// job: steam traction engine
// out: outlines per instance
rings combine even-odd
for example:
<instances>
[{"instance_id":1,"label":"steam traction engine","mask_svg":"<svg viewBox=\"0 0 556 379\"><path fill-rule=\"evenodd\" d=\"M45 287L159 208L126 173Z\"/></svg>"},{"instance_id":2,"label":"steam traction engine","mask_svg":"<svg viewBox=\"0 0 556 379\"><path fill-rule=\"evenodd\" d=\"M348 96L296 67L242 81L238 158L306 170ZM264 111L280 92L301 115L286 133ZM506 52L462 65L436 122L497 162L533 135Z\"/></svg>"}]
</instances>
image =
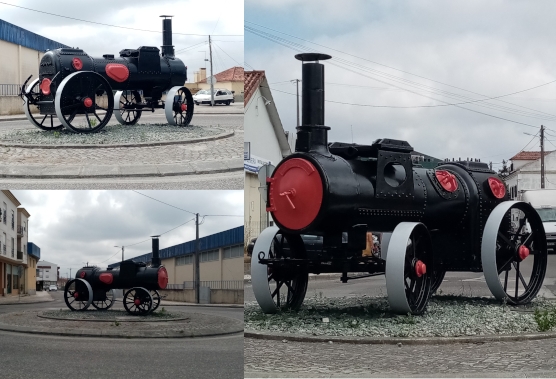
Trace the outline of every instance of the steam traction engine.
<instances>
[{"instance_id":1,"label":"steam traction engine","mask_svg":"<svg viewBox=\"0 0 556 379\"><path fill-rule=\"evenodd\" d=\"M371 146L345 143L328 143L327 134L329 129L324 122L324 66L317 61L332 58L326 54L296 54L302 62L302 126L298 127L295 153L283 159L269 175L264 175L267 210L271 212L276 226L265 229L255 242L251 270L253 289L257 301L265 313L272 313L282 308L298 308L303 302L307 288L309 273L342 273L342 282L358 277L349 277L348 273L368 273L359 277L385 274L388 299L393 312L419 314L424 311L431 295L441 283L446 271L462 271L483 272L488 288L497 299L516 305L529 303L541 289L547 265L547 251L545 235L541 219L530 204L509 200L505 185L496 173L479 161L447 161L430 170L413 164L411 157L412 148L408 142L390 139L378 139ZM385 233L381 255L363 254L369 231Z\"/></svg>"},{"instance_id":2,"label":"steam traction engine","mask_svg":"<svg viewBox=\"0 0 556 379\"><path fill-rule=\"evenodd\" d=\"M157 47L142 46L137 49L125 49L120 52L120 57L116 58L111 54L106 54L101 58L93 58L80 49L64 48L48 51L41 60L38 77L27 86L31 75L22 87L20 96L24 99L24 110L28 120L34 125L43 130L57 130L65 127L79 133L88 133L100 131L109 121L113 112L121 125L132 125L138 122L144 110L154 112L155 108L163 108L169 125L188 126L193 116L194 103L190 91L183 85L187 79L187 68L182 61L174 56L171 16L163 16L163 38L162 55ZM38 116L34 111L36 106L40 112ZM167 90L166 101L161 99Z\"/></svg>"},{"instance_id":3,"label":"steam traction engine","mask_svg":"<svg viewBox=\"0 0 556 379\"><path fill-rule=\"evenodd\" d=\"M121 262L119 270L109 269L101 270L97 267L84 267L78 270L75 278L67 282L64 292L65 304L73 311L84 311L92 304L97 310L107 310L111 308L115 300L114 289L129 289L124 293L123 304L127 312L133 315L146 315L157 309L160 303L161 297L158 291L166 288L168 281L167 270L161 264L159 256L159 242L158 237L153 237L152 244L153 257L150 268L144 263L138 263L128 260Z\"/></svg>"}]
</instances>

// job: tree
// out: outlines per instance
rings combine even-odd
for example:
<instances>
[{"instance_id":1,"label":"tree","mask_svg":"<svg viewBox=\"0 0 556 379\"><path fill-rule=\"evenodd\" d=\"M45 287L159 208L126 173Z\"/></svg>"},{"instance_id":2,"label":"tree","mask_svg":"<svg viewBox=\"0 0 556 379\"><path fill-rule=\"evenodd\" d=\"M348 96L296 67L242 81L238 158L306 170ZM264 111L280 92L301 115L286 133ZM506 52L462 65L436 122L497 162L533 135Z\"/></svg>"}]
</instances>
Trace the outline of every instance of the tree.
<instances>
[{"instance_id":1,"label":"tree","mask_svg":"<svg viewBox=\"0 0 556 379\"><path fill-rule=\"evenodd\" d=\"M501 177L505 178L506 177L510 174L510 171L507 166L508 161L503 160L502 163L503 166L502 167L499 171L498 173Z\"/></svg>"}]
</instances>

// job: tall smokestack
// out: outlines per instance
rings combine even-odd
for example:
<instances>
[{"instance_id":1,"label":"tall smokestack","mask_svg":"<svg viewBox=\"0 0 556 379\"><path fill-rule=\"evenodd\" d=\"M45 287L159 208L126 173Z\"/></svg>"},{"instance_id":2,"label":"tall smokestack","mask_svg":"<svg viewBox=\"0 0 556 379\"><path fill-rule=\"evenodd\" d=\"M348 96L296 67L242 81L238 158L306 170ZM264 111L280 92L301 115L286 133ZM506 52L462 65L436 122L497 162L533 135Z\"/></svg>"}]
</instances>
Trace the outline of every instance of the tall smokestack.
<instances>
[{"instance_id":1,"label":"tall smokestack","mask_svg":"<svg viewBox=\"0 0 556 379\"><path fill-rule=\"evenodd\" d=\"M152 236L152 255L153 253L151 264L152 267L157 267L161 266L161 261L159 257L159 236Z\"/></svg>"},{"instance_id":2,"label":"tall smokestack","mask_svg":"<svg viewBox=\"0 0 556 379\"><path fill-rule=\"evenodd\" d=\"M297 132L296 151L300 151L307 152L312 150L326 152L328 143L327 138L327 132L330 128L325 126L324 115L324 100L325 96L324 85L324 65L317 62L320 61L330 59L331 55L316 53L304 53L295 55L295 58L303 62L302 67L302 125L297 127Z\"/></svg>"},{"instance_id":3,"label":"tall smokestack","mask_svg":"<svg viewBox=\"0 0 556 379\"><path fill-rule=\"evenodd\" d=\"M164 17L163 22L163 36L162 55L171 58L175 57L174 47L172 44L172 22L171 17L174 16L167 15L163 15L159 17Z\"/></svg>"}]
</instances>

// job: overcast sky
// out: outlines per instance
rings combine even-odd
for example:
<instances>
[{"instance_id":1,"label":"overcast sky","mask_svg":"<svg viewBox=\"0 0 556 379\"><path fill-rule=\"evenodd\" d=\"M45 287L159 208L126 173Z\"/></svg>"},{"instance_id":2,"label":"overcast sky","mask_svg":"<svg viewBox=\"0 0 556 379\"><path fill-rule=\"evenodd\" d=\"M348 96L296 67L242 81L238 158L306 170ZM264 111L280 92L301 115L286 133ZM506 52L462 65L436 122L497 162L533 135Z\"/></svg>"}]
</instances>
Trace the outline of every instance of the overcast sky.
<instances>
[{"instance_id":1,"label":"overcast sky","mask_svg":"<svg viewBox=\"0 0 556 379\"><path fill-rule=\"evenodd\" d=\"M88 262L105 268L108 264L121 261L121 249L113 246L129 245L148 239L146 242L125 248L125 259L151 252L150 236L163 233L195 217L191 214L171 207L131 191L23 191L16 190L11 191L31 215L29 223L29 240L41 248L41 259L60 265L60 276L65 276L71 266L73 276L75 270L83 266ZM200 228L201 237L240 226L243 222L243 191L138 191L141 193L183 209L203 215L241 215L241 217L206 217ZM192 221L160 237L160 249L195 239L195 223Z\"/></svg>"},{"instance_id":2,"label":"overcast sky","mask_svg":"<svg viewBox=\"0 0 556 379\"><path fill-rule=\"evenodd\" d=\"M355 104L402 107L439 105L469 101L508 94L544 84L556 79L556 24L552 16L556 13L556 1L441 1L413 0L409 1L323 0L245 0L245 28L253 27L284 39L282 43L298 43L302 51L319 51L356 65L348 69L337 60L326 61L326 100ZM533 137L523 133L538 133L541 123L551 129L547 149L556 150L556 82L539 88L495 100L460 105L472 110L530 125L522 125L451 106L415 108L382 108L326 103L326 124L332 128L328 140L347 142L353 142L368 144L378 138L387 137L407 140L416 150L441 158L473 157L496 163L509 158L522 149ZM296 131L296 97L279 91L295 93L295 85L285 81L301 77L301 63L293 58L297 51L260 37L246 30L245 63L258 70L265 70L285 130ZM539 149L538 137L526 150ZM448 97L445 92L465 96L469 99ZM291 37L298 37L322 46ZM251 23L261 24L273 31Z\"/></svg>"},{"instance_id":3,"label":"overcast sky","mask_svg":"<svg viewBox=\"0 0 556 379\"><path fill-rule=\"evenodd\" d=\"M173 41L177 57L181 59L188 68L188 80L193 81L193 72L205 66L204 58L209 57L208 34L214 35L213 64L215 73L243 64L243 0L182 0L178 1L128 0L115 1L111 0L81 1L50 0L46 2L26 0L5 0L1 2L74 18L131 28L151 30L157 32L145 32L98 25L48 15L6 5L0 3L0 18L15 25L69 46L81 48L91 56L98 57L108 53L118 56L119 51L126 48L135 49L141 46L155 46L159 48L162 44L162 23L160 15L173 15L173 33L201 34L201 36L188 36L173 34ZM182 52L177 52L188 47L192 48Z\"/></svg>"}]
</instances>

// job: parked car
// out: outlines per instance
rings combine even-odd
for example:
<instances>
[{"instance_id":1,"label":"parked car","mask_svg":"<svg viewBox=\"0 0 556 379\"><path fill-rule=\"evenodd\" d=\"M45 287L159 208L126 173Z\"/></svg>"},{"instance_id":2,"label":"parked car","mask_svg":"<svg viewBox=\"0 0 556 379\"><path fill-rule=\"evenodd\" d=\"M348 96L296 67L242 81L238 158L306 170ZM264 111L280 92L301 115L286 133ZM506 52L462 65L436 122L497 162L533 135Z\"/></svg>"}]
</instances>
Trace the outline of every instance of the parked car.
<instances>
[{"instance_id":1,"label":"parked car","mask_svg":"<svg viewBox=\"0 0 556 379\"><path fill-rule=\"evenodd\" d=\"M56 285L50 285L48 289L50 291L57 291L57 289L58 289Z\"/></svg>"},{"instance_id":2,"label":"parked car","mask_svg":"<svg viewBox=\"0 0 556 379\"><path fill-rule=\"evenodd\" d=\"M556 253L556 189L538 189L536 190L527 190L523 192L522 201L530 203L533 206L540 216L545 230L547 241L547 247L548 253Z\"/></svg>"},{"instance_id":3,"label":"parked car","mask_svg":"<svg viewBox=\"0 0 556 379\"><path fill-rule=\"evenodd\" d=\"M229 105L234 102L234 96L233 92L225 89L214 89L214 104L222 104ZM193 94L193 99L196 105L203 104L211 104L211 97L210 90L201 90L194 95Z\"/></svg>"}]
</instances>

